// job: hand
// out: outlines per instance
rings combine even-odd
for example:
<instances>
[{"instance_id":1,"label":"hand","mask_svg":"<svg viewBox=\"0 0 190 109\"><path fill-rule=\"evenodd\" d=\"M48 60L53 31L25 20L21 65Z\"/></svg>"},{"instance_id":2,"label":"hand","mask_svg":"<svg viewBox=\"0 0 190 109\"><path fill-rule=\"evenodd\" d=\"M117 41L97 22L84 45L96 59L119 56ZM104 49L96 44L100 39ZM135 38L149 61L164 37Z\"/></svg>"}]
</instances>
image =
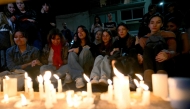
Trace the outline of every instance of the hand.
<instances>
[{"instance_id":1,"label":"hand","mask_svg":"<svg viewBox=\"0 0 190 109\"><path fill-rule=\"evenodd\" d=\"M138 36L136 36L135 45L139 44L139 40Z\"/></svg>"},{"instance_id":2,"label":"hand","mask_svg":"<svg viewBox=\"0 0 190 109\"><path fill-rule=\"evenodd\" d=\"M41 65L40 61L36 59L37 60L33 60L31 63L32 68L33 67L37 65Z\"/></svg>"},{"instance_id":3,"label":"hand","mask_svg":"<svg viewBox=\"0 0 190 109\"><path fill-rule=\"evenodd\" d=\"M35 22L35 20L31 19L26 19L31 22Z\"/></svg>"},{"instance_id":4,"label":"hand","mask_svg":"<svg viewBox=\"0 0 190 109\"><path fill-rule=\"evenodd\" d=\"M112 54L116 51L119 51L119 48L114 48L110 53L110 55L114 55Z\"/></svg>"},{"instance_id":5,"label":"hand","mask_svg":"<svg viewBox=\"0 0 190 109\"><path fill-rule=\"evenodd\" d=\"M78 53L79 51L79 47L77 48L73 48L69 50L69 52L73 52Z\"/></svg>"},{"instance_id":6,"label":"hand","mask_svg":"<svg viewBox=\"0 0 190 109\"><path fill-rule=\"evenodd\" d=\"M161 51L161 52L158 53L155 59L156 59L157 62L162 62L168 59L168 56L166 52Z\"/></svg>"},{"instance_id":7,"label":"hand","mask_svg":"<svg viewBox=\"0 0 190 109\"><path fill-rule=\"evenodd\" d=\"M139 64L142 64L143 62L143 56L140 54L138 54L137 57Z\"/></svg>"}]
</instances>

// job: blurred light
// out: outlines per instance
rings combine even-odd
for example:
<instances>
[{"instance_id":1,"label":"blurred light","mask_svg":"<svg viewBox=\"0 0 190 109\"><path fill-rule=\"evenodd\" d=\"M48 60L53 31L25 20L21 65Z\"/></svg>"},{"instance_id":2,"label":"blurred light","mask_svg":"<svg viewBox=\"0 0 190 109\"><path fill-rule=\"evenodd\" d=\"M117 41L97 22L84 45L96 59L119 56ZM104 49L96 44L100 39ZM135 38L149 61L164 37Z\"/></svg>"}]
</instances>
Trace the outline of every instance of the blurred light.
<instances>
[{"instance_id":1,"label":"blurred light","mask_svg":"<svg viewBox=\"0 0 190 109\"><path fill-rule=\"evenodd\" d=\"M159 5L161 6L165 3L162 2L161 1Z\"/></svg>"}]
</instances>

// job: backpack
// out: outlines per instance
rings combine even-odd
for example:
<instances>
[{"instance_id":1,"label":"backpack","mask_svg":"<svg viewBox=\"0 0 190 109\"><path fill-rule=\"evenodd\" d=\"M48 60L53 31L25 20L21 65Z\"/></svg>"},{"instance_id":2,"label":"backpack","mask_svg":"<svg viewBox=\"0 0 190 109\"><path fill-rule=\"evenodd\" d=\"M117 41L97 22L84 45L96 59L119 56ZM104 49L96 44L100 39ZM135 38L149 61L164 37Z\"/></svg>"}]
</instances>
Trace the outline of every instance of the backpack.
<instances>
[{"instance_id":1,"label":"backpack","mask_svg":"<svg viewBox=\"0 0 190 109\"><path fill-rule=\"evenodd\" d=\"M163 46L161 47L166 48L167 47L166 40L164 39L165 38L160 35L156 35L152 36L149 36L151 37L144 36L148 38L146 41L146 46L150 47L154 49L156 46Z\"/></svg>"}]
</instances>

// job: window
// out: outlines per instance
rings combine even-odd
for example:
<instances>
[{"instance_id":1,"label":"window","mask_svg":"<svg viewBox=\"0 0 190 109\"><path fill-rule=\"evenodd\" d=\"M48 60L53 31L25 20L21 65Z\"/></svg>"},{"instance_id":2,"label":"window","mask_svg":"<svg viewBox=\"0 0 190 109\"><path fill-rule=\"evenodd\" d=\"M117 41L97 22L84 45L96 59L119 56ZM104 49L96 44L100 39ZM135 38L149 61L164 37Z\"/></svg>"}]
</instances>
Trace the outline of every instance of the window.
<instances>
[{"instance_id":1,"label":"window","mask_svg":"<svg viewBox=\"0 0 190 109\"><path fill-rule=\"evenodd\" d=\"M121 11L121 20L129 20L136 19L144 17L143 16L144 11L143 8L135 8L137 9L125 10Z\"/></svg>"}]
</instances>

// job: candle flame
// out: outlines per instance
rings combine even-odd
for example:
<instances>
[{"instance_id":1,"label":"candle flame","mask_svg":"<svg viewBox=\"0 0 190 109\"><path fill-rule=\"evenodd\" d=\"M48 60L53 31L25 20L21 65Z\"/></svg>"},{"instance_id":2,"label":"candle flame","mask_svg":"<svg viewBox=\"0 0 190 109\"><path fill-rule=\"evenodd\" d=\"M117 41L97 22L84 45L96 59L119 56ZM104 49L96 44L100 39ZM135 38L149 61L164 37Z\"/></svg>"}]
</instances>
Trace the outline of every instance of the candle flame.
<instances>
[{"instance_id":1,"label":"candle flame","mask_svg":"<svg viewBox=\"0 0 190 109\"><path fill-rule=\"evenodd\" d=\"M28 75L26 71L25 74L25 78L28 78Z\"/></svg>"},{"instance_id":2,"label":"candle flame","mask_svg":"<svg viewBox=\"0 0 190 109\"><path fill-rule=\"evenodd\" d=\"M51 77L51 71L46 71L44 75L44 80L49 80Z\"/></svg>"},{"instance_id":3,"label":"candle flame","mask_svg":"<svg viewBox=\"0 0 190 109\"><path fill-rule=\"evenodd\" d=\"M83 74L84 77L87 82L90 82L90 79L85 75L87 74Z\"/></svg>"},{"instance_id":4,"label":"candle flame","mask_svg":"<svg viewBox=\"0 0 190 109\"><path fill-rule=\"evenodd\" d=\"M59 76L56 74L52 75L57 79L59 79Z\"/></svg>"},{"instance_id":5,"label":"candle flame","mask_svg":"<svg viewBox=\"0 0 190 109\"><path fill-rule=\"evenodd\" d=\"M113 60L112 63L114 74L119 78L124 78L124 75L117 70L115 66L115 62L117 61Z\"/></svg>"},{"instance_id":6,"label":"candle flame","mask_svg":"<svg viewBox=\"0 0 190 109\"><path fill-rule=\"evenodd\" d=\"M5 76L5 79L9 80L10 78L7 76Z\"/></svg>"},{"instance_id":7,"label":"candle flame","mask_svg":"<svg viewBox=\"0 0 190 109\"><path fill-rule=\"evenodd\" d=\"M148 90L149 89L148 85L144 84L142 84L142 88L145 90Z\"/></svg>"},{"instance_id":8,"label":"candle flame","mask_svg":"<svg viewBox=\"0 0 190 109\"><path fill-rule=\"evenodd\" d=\"M138 81L135 79L134 78L134 82L138 88L140 86Z\"/></svg>"},{"instance_id":9,"label":"candle flame","mask_svg":"<svg viewBox=\"0 0 190 109\"><path fill-rule=\"evenodd\" d=\"M7 93L6 95L5 93L3 101L4 103L8 103L9 102L9 98Z\"/></svg>"},{"instance_id":10,"label":"candle flame","mask_svg":"<svg viewBox=\"0 0 190 109\"><path fill-rule=\"evenodd\" d=\"M27 105L27 101L26 97L22 94L20 95L21 97L21 104L22 106L26 106Z\"/></svg>"},{"instance_id":11,"label":"candle flame","mask_svg":"<svg viewBox=\"0 0 190 109\"><path fill-rule=\"evenodd\" d=\"M112 82L109 78L107 81L110 86L112 83Z\"/></svg>"},{"instance_id":12,"label":"candle flame","mask_svg":"<svg viewBox=\"0 0 190 109\"><path fill-rule=\"evenodd\" d=\"M139 74L135 74L142 82L143 78L143 77Z\"/></svg>"},{"instance_id":13,"label":"candle flame","mask_svg":"<svg viewBox=\"0 0 190 109\"><path fill-rule=\"evenodd\" d=\"M41 75L37 76L37 78L39 83L43 83L43 79L42 75Z\"/></svg>"}]
</instances>

